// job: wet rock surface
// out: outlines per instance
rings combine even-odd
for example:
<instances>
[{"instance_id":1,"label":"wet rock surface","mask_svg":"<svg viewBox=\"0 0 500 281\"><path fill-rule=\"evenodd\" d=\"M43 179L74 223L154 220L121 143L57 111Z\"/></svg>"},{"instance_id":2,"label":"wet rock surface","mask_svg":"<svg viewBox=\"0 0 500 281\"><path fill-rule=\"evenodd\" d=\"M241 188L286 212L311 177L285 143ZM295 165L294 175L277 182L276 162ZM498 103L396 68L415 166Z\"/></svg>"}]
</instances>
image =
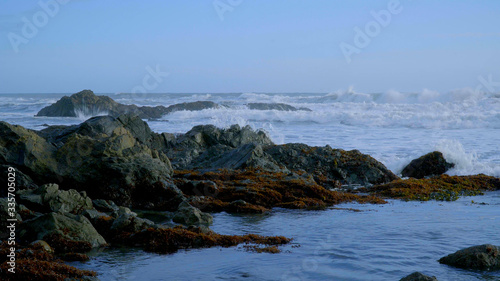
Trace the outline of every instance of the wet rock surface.
<instances>
[{"instance_id":1,"label":"wet rock surface","mask_svg":"<svg viewBox=\"0 0 500 281\"><path fill-rule=\"evenodd\" d=\"M500 247L489 244L483 244L485 245L474 246L460 250L454 253L439 259L440 263L455 267L466 269L477 270L500 270Z\"/></svg>"},{"instance_id":2,"label":"wet rock surface","mask_svg":"<svg viewBox=\"0 0 500 281\"><path fill-rule=\"evenodd\" d=\"M440 175L444 173L451 168L455 167L455 164L447 162L444 157L442 153L438 151L434 151L411 161L402 171L402 177L411 177L419 179L429 176Z\"/></svg>"}]
</instances>

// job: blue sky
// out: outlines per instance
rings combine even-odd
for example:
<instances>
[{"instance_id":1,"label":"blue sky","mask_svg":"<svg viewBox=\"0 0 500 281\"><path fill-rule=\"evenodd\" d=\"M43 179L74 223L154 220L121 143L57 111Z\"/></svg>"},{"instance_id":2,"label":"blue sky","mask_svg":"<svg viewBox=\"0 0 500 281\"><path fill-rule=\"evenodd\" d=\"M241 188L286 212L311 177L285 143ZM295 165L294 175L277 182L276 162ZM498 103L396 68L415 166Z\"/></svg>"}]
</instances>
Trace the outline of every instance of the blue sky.
<instances>
[{"instance_id":1,"label":"blue sky","mask_svg":"<svg viewBox=\"0 0 500 281\"><path fill-rule=\"evenodd\" d=\"M500 1L399 1L399 13L392 14L387 24L383 26L375 20L371 12L389 11L390 1L361 1L235 0L163 1L73 0L63 5L55 0L2 0L0 4L0 93L73 93L87 88L99 93L131 92L139 86L150 92L330 92L353 86L355 90L365 92L383 92L391 89L406 92L420 91L424 88L441 91L467 87L475 88L479 83L478 76L492 76L494 81L500 81ZM378 24L379 30L373 29L370 42L351 55L349 64L340 46L342 42L357 48L355 43L356 27L365 32L370 23ZM148 69L160 69L162 75L158 81L148 77ZM36 32L24 33L29 25L35 23ZM43 9L40 3L47 3L52 15Z\"/></svg>"}]
</instances>

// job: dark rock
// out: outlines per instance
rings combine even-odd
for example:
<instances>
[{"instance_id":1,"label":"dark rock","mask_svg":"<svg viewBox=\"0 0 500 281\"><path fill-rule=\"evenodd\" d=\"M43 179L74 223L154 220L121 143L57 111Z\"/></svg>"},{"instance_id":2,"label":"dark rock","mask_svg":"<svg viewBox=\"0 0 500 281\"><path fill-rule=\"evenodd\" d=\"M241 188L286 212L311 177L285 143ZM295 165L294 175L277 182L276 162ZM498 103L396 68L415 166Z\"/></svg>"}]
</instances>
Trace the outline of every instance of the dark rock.
<instances>
[{"instance_id":1,"label":"dark rock","mask_svg":"<svg viewBox=\"0 0 500 281\"><path fill-rule=\"evenodd\" d=\"M111 212L118 211L119 209L119 208L112 200L96 199L92 201L95 208L95 209L99 210L103 212Z\"/></svg>"},{"instance_id":2,"label":"dark rock","mask_svg":"<svg viewBox=\"0 0 500 281\"><path fill-rule=\"evenodd\" d=\"M254 143L248 143L250 144L245 144L237 148L220 155L221 156L207 159L203 162L198 162L198 165L206 168L217 169L244 169L248 167L259 168L268 171L284 171L287 169L279 166L277 162L264 152L262 146Z\"/></svg>"},{"instance_id":3,"label":"dark rock","mask_svg":"<svg viewBox=\"0 0 500 281\"><path fill-rule=\"evenodd\" d=\"M39 181L54 182L55 178L53 171L57 170L57 163L54 158L56 148L34 132L17 125L13 125L0 121L0 153L0 165L14 166L21 172L27 175L36 182ZM47 177L47 175L52 175L52 177Z\"/></svg>"},{"instance_id":4,"label":"dark rock","mask_svg":"<svg viewBox=\"0 0 500 281\"><path fill-rule=\"evenodd\" d=\"M297 111L301 110L306 111L313 111L308 108L303 107L299 108L294 107L290 105L282 103L248 103L247 105L249 109L256 110L269 110L290 111Z\"/></svg>"},{"instance_id":5,"label":"dark rock","mask_svg":"<svg viewBox=\"0 0 500 281\"><path fill-rule=\"evenodd\" d=\"M47 237L54 234L59 236L68 241L85 242L90 243L91 247L98 247L106 245L106 241L104 239L96 230L86 217L79 215L63 214L52 212L30 220L24 221L19 227L19 238L23 241L31 242L37 240L47 240ZM54 247L56 245L50 245Z\"/></svg>"},{"instance_id":6,"label":"dark rock","mask_svg":"<svg viewBox=\"0 0 500 281\"><path fill-rule=\"evenodd\" d=\"M47 211L78 214L84 210L93 208L91 199L85 195L73 189L67 190L59 190L59 186L56 184L46 184L34 190L23 190L18 192L20 201L34 210L41 211Z\"/></svg>"},{"instance_id":7,"label":"dark rock","mask_svg":"<svg viewBox=\"0 0 500 281\"><path fill-rule=\"evenodd\" d=\"M423 274L419 272L415 272L399 280L402 281L435 281L439 280L437 278L433 276L431 277Z\"/></svg>"},{"instance_id":8,"label":"dark rock","mask_svg":"<svg viewBox=\"0 0 500 281\"><path fill-rule=\"evenodd\" d=\"M177 104L172 105L168 107L167 106L166 113L169 113L177 111L198 111L206 109L217 109L222 107L222 106L213 102L209 101L198 101L194 102L188 102Z\"/></svg>"},{"instance_id":9,"label":"dark rock","mask_svg":"<svg viewBox=\"0 0 500 281\"><path fill-rule=\"evenodd\" d=\"M110 230L116 233L125 232L137 232L155 226L154 222L147 219L139 218L136 213L131 211L127 208L120 207L117 215L111 226Z\"/></svg>"},{"instance_id":10,"label":"dark rock","mask_svg":"<svg viewBox=\"0 0 500 281\"><path fill-rule=\"evenodd\" d=\"M159 118L171 112L182 110L188 110L192 111L213 108L219 108L219 105L209 101L201 101L177 104L168 107L160 106L152 107L146 106L126 105L118 103L108 96L97 96L90 90L84 90L70 96L65 96L55 103L40 110L36 116L51 116L72 117L85 116L108 115L116 117L123 114L131 114L138 115L141 119L154 118Z\"/></svg>"},{"instance_id":11,"label":"dark rock","mask_svg":"<svg viewBox=\"0 0 500 281\"><path fill-rule=\"evenodd\" d=\"M356 150L347 151L340 149L333 149L329 146L321 147L313 147L303 144L285 144L265 147L264 151L272 157L278 164L283 166L292 171L302 170L313 175L327 178L337 180L345 184L356 184L367 185L385 183L399 178L381 163L370 156L362 153Z\"/></svg>"},{"instance_id":12,"label":"dark rock","mask_svg":"<svg viewBox=\"0 0 500 281\"><path fill-rule=\"evenodd\" d=\"M139 199L152 195L156 191L161 190L163 185L167 184L172 173L172 168L168 159L163 153L156 150L151 150L148 146L153 134L145 122L135 116L120 116L116 118L104 116L90 119L73 129L71 133L53 138L60 141L56 156L57 162L60 163L57 173L61 180L61 185L70 186L79 190L85 190L93 197L110 199L122 205L142 204L138 202L132 202L133 197ZM159 193L148 199L158 198L157 202L161 202L162 194Z\"/></svg>"},{"instance_id":13,"label":"dark rock","mask_svg":"<svg viewBox=\"0 0 500 281\"><path fill-rule=\"evenodd\" d=\"M439 259L440 263L448 265L455 267L466 269L479 270L500 270L500 247L488 244L483 244L485 245L474 246L460 250L454 253Z\"/></svg>"},{"instance_id":14,"label":"dark rock","mask_svg":"<svg viewBox=\"0 0 500 281\"><path fill-rule=\"evenodd\" d=\"M402 171L402 176L404 177L423 178L429 176L436 175L440 175L446 172L450 168L454 167L454 164L446 162L442 153L438 151L435 151L424 155L417 159L412 160Z\"/></svg>"},{"instance_id":15,"label":"dark rock","mask_svg":"<svg viewBox=\"0 0 500 281\"><path fill-rule=\"evenodd\" d=\"M179 136L174 139L170 139L166 144L166 152L169 159L171 159L174 169L187 169L196 167L203 168L207 162L213 161L214 157L218 157L222 154L246 144L253 143L259 145L263 145L272 144L272 142L264 132L260 131L255 131L248 126L242 128L238 125L234 125L227 129L220 129L212 125L202 125L194 127L185 134Z\"/></svg>"},{"instance_id":16,"label":"dark rock","mask_svg":"<svg viewBox=\"0 0 500 281\"><path fill-rule=\"evenodd\" d=\"M209 214L201 212L198 208L192 206L186 202L182 202L179 206L177 212L174 214L173 221L179 223L186 225L210 225L213 221L213 217Z\"/></svg>"},{"instance_id":17,"label":"dark rock","mask_svg":"<svg viewBox=\"0 0 500 281\"><path fill-rule=\"evenodd\" d=\"M16 190L33 189L39 188L37 184L27 175L20 171L17 167L10 165L0 165L0 169L3 171L3 175L0 179L0 186L7 187L8 185L8 171L9 167L11 167L15 169L14 173L15 175L15 184ZM7 195L8 190L7 188L4 188L0 189L0 197L7 197L8 193Z\"/></svg>"}]
</instances>

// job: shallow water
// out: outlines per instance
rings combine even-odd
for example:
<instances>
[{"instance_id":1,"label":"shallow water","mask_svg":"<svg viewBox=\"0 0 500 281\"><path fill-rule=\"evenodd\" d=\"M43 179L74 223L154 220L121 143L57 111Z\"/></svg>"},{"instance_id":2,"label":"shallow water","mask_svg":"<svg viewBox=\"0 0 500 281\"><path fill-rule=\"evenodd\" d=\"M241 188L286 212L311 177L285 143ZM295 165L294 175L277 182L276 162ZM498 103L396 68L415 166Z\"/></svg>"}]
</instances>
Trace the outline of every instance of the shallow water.
<instances>
[{"instance_id":1,"label":"shallow water","mask_svg":"<svg viewBox=\"0 0 500 281\"><path fill-rule=\"evenodd\" d=\"M388 204L380 205L350 203L336 206L344 209L330 209L322 211L314 211L275 209L268 215L232 215L225 213L215 214L212 230L224 234L238 234L255 233L265 235L283 235L294 238L293 244L282 247L283 252L278 254L250 253L239 247L184 250L168 255L151 254L138 250L121 250L115 249L103 252L88 262L76 264L82 268L96 270L102 280L353 280L397 280L415 271L435 276L440 280L500 280L500 272L479 272L456 269L436 262L439 258L465 247L487 243L500 245L500 190L475 197L465 197L453 202L409 202L390 200ZM357 208L360 212L348 209Z\"/></svg>"}]
</instances>

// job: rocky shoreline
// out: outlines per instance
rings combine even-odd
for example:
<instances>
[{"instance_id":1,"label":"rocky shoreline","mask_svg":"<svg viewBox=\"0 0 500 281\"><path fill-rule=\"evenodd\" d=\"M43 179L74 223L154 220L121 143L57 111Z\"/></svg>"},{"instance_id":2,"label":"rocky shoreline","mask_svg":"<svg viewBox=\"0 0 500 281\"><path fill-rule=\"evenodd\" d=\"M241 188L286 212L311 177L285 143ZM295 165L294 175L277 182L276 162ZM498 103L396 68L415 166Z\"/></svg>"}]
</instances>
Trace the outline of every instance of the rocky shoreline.
<instances>
[{"instance_id":1,"label":"rocky shoreline","mask_svg":"<svg viewBox=\"0 0 500 281\"><path fill-rule=\"evenodd\" d=\"M68 126L49 126L39 132L0 121L0 165L5 171L9 167L15 168L18 189L16 198L19 227L17 241L21 247L18 254L22 263L23 279L15 279L6 273L4 259L0 276L4 280L63 280L67 278L96 277L92 272L79 271L64 264L61 260L83 260L87 258L84 253L93 248L121 245L132 246L159 253L172 253L180 249L220 246L227 247L245 243L255 252L279 253L278 246L289 243L291 238L279 236L267 237L250 234L241 236L219 235L208 228L212 221L210 213L224 211L230 213L266 213L277 207L293 209L323 209L345 202L384 204L386 199L421 200L455 200L460 196L481 194L484 190L500 190L500 179L483 175L469 176L452 176L442 175L453 164L445 162L442 154L435 152L411 162L404 174L415 178L401 179L377 160L356 150L348 151L328 147L313 147L303 144L275 145L264 132L234 125L224 130L211 125L196 126L184 134L154 133L142 119L151 117L136 112L121 114L118 109L115 116L100 116L91 118L78 125ZM165 212L168 224L159 224L140 216L130 208ZM35 269L41 266L49 266L54 269L53 274L45 275ZM2 190L0 204L7 205L6 190ZM2 222L6 222L6 212L7 208L2 208ZM7 251L5 242L0 249Z\"/></svg>"}]
</instances>

